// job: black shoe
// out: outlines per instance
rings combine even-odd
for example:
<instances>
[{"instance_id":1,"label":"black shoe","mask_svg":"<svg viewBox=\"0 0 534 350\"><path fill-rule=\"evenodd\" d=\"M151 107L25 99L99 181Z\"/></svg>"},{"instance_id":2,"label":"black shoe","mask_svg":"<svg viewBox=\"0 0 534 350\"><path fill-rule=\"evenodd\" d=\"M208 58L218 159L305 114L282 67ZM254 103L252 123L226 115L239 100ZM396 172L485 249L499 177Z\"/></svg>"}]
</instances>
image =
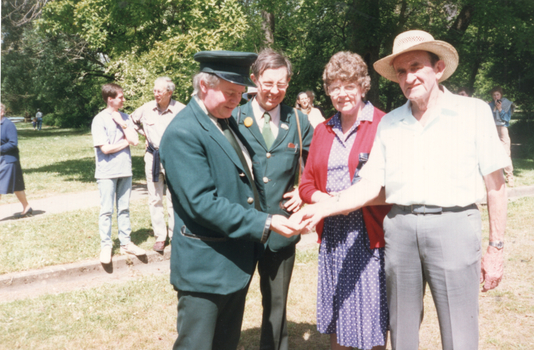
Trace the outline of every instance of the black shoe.
<instances>
[{"instance_id":1,"label":"black shoe","mask_svg":"<svg viewBox=\"0 0 534 350\"><path fill-rule=\"evenodd\" d=\"M19 217L20 218L29 217L33 215L33 209L30 207L25 213L21 213Z\"/></svg>"}]
</instances>

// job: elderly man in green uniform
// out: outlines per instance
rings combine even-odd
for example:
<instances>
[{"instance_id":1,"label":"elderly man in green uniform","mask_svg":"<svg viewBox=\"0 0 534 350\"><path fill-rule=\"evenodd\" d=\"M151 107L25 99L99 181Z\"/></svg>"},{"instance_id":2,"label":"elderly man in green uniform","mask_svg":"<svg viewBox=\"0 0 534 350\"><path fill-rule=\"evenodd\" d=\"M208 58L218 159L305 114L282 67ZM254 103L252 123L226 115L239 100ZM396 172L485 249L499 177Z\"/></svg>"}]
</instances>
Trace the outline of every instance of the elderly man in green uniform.
<instances>
[{"instance_id":1,"label":"elderly man in green uniform","mask_svg":"<svg viewBox=\"0 0 534 350\"><path fill-rule=\"evenodd\" d=\"M302 203L297 190L293 189L299 165L300 147L307 154L313 134L313 128L305 115L281 103L284 99L291 76L291 65L288 59L281 54L270 49L262 50L252 67L251 78L257 86L258 92L255 98L243 106L237 108L233 113L241 132L262 162L264 175L263 180L268 213L288 216L299 209ZM265 251L258 263L258 270L260 277L260 287L262 294L263 313L260 343L260 350L288 350L288 337L286 315L286 308L289 286L295 259L295 246L300 236L287 239L277 234L272 234L266 244Z\"/></svg>"},{"instance_id":2,"label":"elderly man in green uniform","mask_svg":"<svg viewBox=\"0 0 534 350\"><path fill-rule=\"evenodd\" d=\"M166 172L175 212L175 222L171 258L171 281L178 293L178 315L177 324L178 336L173 349L236 349L240 334L246 294L257 260L272 231L287 237L299 233L299 227L294 225L283 215L271 215L260 211L265 204L263 177L261 161L239 131L237 124L231 115L239 103L246 86L253 86L248 77L251 62L255 61L257 55L252 53L222 51L198 52L194 59L200 62L200 72L193 77L194 95L190 102L170 123L163 136L160 146L161 159Z\"/></svg>"}]
</instances>

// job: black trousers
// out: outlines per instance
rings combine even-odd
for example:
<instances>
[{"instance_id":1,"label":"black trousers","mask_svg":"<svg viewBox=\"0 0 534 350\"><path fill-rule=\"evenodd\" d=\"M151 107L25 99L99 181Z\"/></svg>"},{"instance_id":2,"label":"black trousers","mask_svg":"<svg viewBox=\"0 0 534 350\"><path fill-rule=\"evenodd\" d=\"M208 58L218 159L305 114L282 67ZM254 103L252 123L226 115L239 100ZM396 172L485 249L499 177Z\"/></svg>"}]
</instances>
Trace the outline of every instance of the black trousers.
<instances>
[{"instance_id":1,"label":"black trousers","mask_svg":"<svg viewBox=\"0 0 534 350\"><path fill-rule=\"evenodd\" d=\"M174 350L236 350L240 336L245 304L245 298L248 290L248 286L244 289L228 295L192 292L178 291L178 310L177 325L178 337L173 347Z\"/></svg>"},{"instance_id":2,"label":"black trousers","mask_svg":"<svg viewBox=\"0 0 534 350\"><path fill-rule=\"evenodd\" d=\"M263 255L258 262L258 270L260 278L260 287L262 295L263 315L262 320L260 344L260 350L288 350L288 338L286 314L286 309L289 287L295 260L295 244L276 252L274 252L267 248Z\"/></svg>"}]
</instances>

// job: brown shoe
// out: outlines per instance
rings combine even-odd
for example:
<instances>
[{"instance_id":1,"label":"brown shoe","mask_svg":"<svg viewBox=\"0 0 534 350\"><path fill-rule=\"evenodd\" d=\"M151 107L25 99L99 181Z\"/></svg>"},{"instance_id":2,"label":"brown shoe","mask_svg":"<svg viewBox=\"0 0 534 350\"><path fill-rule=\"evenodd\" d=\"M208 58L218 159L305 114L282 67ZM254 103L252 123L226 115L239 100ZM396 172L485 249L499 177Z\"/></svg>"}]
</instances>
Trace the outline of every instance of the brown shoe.
<instances>
[{"instance_id":1,"label":"brown shoe","mask_svg":"<svg viewBox=\"0 0 534 350\"><path fill-rule=\"evenodd\" d=\"M159 252L163 252L165 247L165 241L158 241L154 243L153 250Z\"/></svg>"}]
</instances>

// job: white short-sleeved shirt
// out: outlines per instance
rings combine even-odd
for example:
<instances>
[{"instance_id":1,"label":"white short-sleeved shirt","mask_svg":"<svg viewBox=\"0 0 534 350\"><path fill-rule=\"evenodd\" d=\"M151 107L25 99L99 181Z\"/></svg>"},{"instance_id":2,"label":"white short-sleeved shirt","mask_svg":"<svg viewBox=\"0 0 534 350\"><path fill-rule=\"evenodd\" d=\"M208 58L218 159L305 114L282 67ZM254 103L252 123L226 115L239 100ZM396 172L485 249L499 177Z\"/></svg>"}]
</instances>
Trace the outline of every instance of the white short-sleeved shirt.
<instances>
[{"instance_id":1,"label":"white short-sleeved shirt","mask_svg":"<svg viewBox=\"0 0 534 350\"><path fill-rule=\"evenodd\" d=\"M308 119L311 125L315 128L321 123L325 121L325 119L318 108L312 107L310 112L308 115Z\"/></svg>"},{"instance_id":2,"label":"white short-sleeved shirt","mask_svg":"<svg viewBox=\"0 0 534 350\"><path fill-rule=\"evenodd\" d=\"M478 99L454 95L442 86L444 91L427 123L424 127L413 117L410 102L385 115L379 125L369 160L359 173L361 177L384 186L388 203L401 205L422 204L446 207L469 205L483 198L485 193L483 176L507 166L510 161L506 155L498 137L491 111L487 103Z\"/></svg>"},{"instance_id":3,"label":"white short-sleeved shirt","mask_svg":"<svg viewBox=\"0 0 534 350\"><path fill-rule=\"evenodd\" d=\"M93 143L95 151L96 165L95 178L100 179L106 179L132 176L132 167L130 146L118 152L105 155L99 147L106 144L116 144L125 138L122 128L115 123L107 110L104 110L94 117L91 127L91 131L93 138ZM123 120L128 123L129 127L134 127L127 114L120 112Z\"/></svg>"}]
</instances>

